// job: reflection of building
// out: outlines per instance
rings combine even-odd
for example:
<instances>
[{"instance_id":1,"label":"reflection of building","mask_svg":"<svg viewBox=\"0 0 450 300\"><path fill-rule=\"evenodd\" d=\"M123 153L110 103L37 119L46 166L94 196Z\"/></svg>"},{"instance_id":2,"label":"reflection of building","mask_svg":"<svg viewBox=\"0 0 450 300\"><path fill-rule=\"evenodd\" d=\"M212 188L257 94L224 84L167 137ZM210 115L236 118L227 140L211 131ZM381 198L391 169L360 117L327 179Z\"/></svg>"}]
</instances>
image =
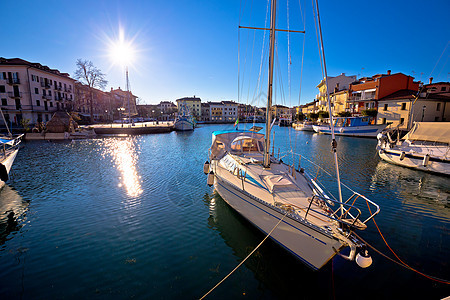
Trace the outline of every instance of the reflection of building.
<instances>
[{"instance_id":1,"label":"reflection of building","mask_svg":"<svg viewBox=\"0 0 450 300\"><path fill-rule=\"evenodd\" d=\"M62 73L58 70L49 68L38 63L33 63L17 58L8 59L0 57L0 93L1 107L8 123L19 125L22 119L28 119L31 124L42 121L46 122L49 121L53 113L58 110L71 111L74 98L73 89L74 79L70 78L68 73ZM1 118L0 123L3 124L3 118Z\"/></svg>"},{"instance_id":2,"label":"reflection of building","mask_svg":"<svg viewBox=\"0 0 450 300\"><path fill-rule=\"evenodd\" d=\"M378 100L378 123L384 124L392 122L392 126L399 126L400 130L411 130L413 122L422 122L446 121L450 120L450 83L443 82L432 84L430 79L430 84L424 86L419 96L415 90L404 89L391 94L383 98Z\"/></svg>"},{"instance_id":3,"label":"reflection of building","mask_svg":"<svg viewBox=\"0 0 450 300\"><path fill-rule=\"evenodd\" d=\"M180 108L181 104L186 104L192 116L196 117L194 118L199 118L201 115L201 99L194 96L195 97L189 97L181 98L176 100L178 109Z\"/></svg>"}]
</instances>

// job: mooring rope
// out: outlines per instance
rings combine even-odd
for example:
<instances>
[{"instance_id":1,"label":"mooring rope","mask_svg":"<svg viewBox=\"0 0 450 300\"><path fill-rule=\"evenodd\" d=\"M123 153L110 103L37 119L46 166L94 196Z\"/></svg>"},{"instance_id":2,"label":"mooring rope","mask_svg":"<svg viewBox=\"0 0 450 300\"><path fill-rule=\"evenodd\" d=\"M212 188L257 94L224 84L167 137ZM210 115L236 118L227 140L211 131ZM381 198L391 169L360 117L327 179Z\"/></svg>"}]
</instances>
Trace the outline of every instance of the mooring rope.
<instances>
[{"instance_id":1,"label":"mooring rope","mask_svg":"<svg viewBox=\"0 0 450 300\"><path fill-rule=\"evenodd\" d=\"M395 260L382 253L373 246L368 243L354 233L355 235L356 236L368 246L381 255L386 258L396 263L401 266L417 273L427 278L435 281L438 282L446 284L450 284L450 281L433 276L425 274L413 268L401 260L399 257L388 244L384 236L378 226L375 220L376 219L372 219L381 237L386 245L398 260L398 261ZM366 202L370 213L371 213L370 207L366 200Z\"/></svg>"},{"instance_id":2,"label":"mooring rope","mask_svg":"<svg viewBox=\"0 0 450 300\"><path fill-rule=\"evenodd\" d=\"M199 299L201 300L203 299L222 283L238 269L254 252L258 249L273 232L279 225L284 219L288 213L288 211L286 211L286 212L282 218L279 221L272 229L267 235L244 260L239 263L234 269L219 282L211 289L205 294Z\"/></svg>"}]
</instances>

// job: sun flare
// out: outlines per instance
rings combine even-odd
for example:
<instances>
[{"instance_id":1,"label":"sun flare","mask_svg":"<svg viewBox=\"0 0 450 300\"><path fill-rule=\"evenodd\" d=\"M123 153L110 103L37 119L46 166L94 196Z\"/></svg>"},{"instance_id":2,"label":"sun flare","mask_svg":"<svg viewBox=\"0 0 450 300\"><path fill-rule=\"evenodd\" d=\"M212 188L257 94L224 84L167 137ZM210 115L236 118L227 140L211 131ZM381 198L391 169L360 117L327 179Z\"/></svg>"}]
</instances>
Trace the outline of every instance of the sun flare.
<instances>
[{"instance_id":1,"label":"sun flare","mask_svg":"<svg viewBox=\"0 0 450 300\"><path fill-rule=\"evenodd\" d=\"M113 64L124 66L128 66L132 65L135 59L136 55L136 49L131 40L126 40L123 29L120 29L118 38L115 40L111 40L109 44L109 56Z\"/></svg>"}]
</instances>

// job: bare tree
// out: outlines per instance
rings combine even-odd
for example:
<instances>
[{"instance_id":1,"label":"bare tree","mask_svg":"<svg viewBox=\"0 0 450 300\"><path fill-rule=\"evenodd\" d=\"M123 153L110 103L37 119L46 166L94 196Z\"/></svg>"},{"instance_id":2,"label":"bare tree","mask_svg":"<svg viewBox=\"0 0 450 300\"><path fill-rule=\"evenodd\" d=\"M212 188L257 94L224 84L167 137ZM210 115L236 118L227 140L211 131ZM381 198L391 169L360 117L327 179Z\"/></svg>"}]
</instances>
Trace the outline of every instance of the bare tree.
<instances>
[{"instance_id":1,"label":"bare tree","mask_svg":"<svg viewBox=\"0 0 450 300\"><path fill-rule=\"evenodd\" d=\"M105 78L106 75L96 68L91 61L87 60L77 59L76 63L77 69L75 72L75 78L81 82L89 87L90 93L90 115L91 123L95 122L94 121L93 112L93 89L95 88L104 89L108 82Z\"/></svg>"}]
</instances>

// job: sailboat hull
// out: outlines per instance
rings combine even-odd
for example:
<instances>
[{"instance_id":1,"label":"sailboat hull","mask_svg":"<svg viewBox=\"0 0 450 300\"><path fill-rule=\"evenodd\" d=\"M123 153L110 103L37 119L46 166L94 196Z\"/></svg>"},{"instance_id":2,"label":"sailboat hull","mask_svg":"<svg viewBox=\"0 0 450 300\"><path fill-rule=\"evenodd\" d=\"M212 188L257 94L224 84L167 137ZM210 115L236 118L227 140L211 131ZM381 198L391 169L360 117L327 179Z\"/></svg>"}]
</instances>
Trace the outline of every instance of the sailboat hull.
<instances>
[{"instance_id":1,"label":"sailboat hull","mask_svg":"<svg viewBox=\"0 0 450 300\"><path fill-rule=\"evenodd\" d=\"M9 175L10 170L15 159L19 150L20 149L15 149L4 157L0 162L5 168L8 175ZM5 184L6 183L2 180L0 180L0 188L2 188Z\"/></svg>"},{"instance_id":2,"label":"sailboat hull","mask_svg":"<svg viewBox=\"0 0 450 300\"><path fill-rule=\"evenodd\" d=\"M192 122L185 120L177 120L174 125L175 129L175 130L180 131L187 131L194 130L194 126Z\"/></svg>"},{"instance_id":3,"label":"sailboat hull","mask_svg":"<svg viewBox=\"0 0 450 300\"><path fill-rule=\"evenodd\" d=\"M317 270L326 264L336 253L334 249L338 251L345 246L342 241L324 233L307 226L301 221L287 215L273 232L270 237L312 269ZM286 213L275 207L262 202L248 194L241 189L234 187L234 185L215 175L215 180L214 187L221 197L235 210L265 234L268 234Z\"/></svg>"}]
</instances>

